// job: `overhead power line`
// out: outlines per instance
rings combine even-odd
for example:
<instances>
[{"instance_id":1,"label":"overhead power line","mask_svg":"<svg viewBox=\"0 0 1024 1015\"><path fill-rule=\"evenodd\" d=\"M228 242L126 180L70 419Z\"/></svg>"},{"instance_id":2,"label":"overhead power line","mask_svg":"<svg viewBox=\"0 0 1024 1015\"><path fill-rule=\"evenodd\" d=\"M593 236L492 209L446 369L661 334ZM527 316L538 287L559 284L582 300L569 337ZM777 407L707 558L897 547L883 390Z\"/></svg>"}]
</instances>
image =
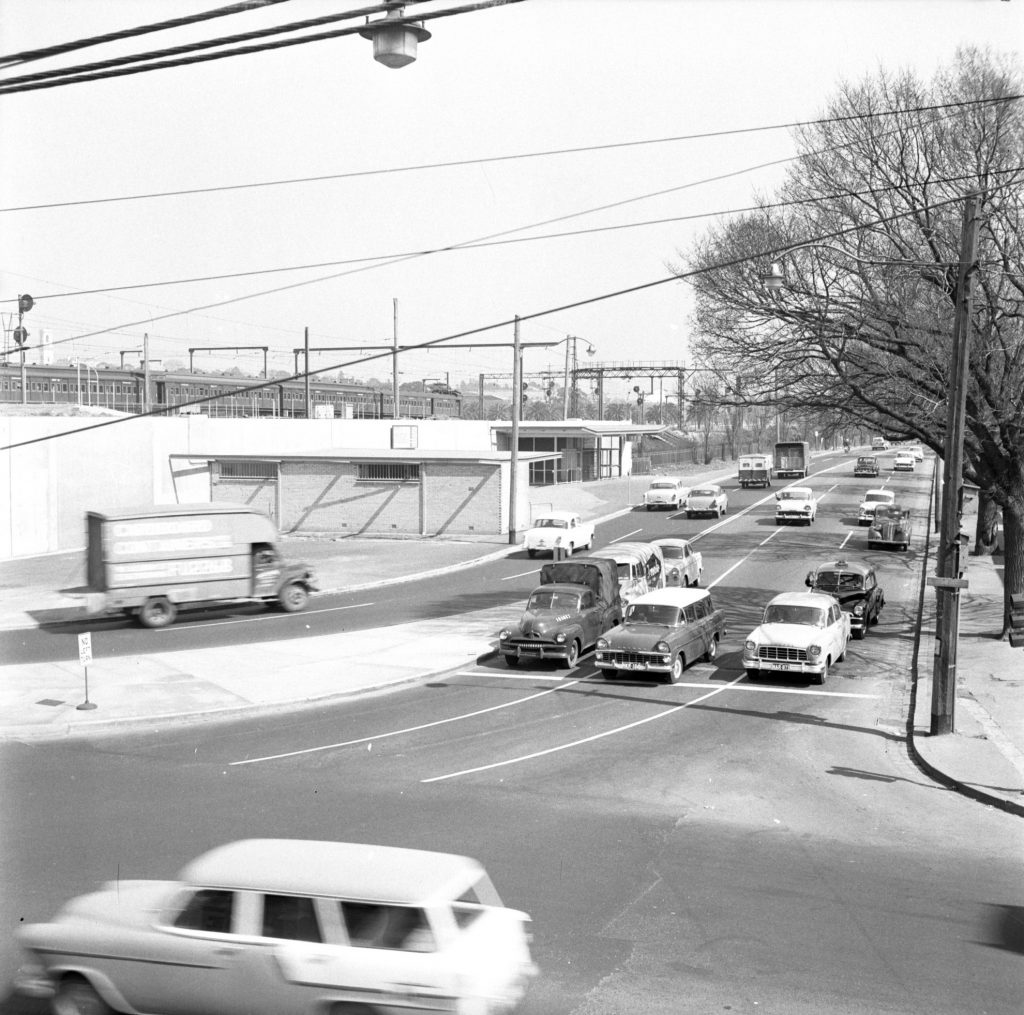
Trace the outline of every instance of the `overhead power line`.
<instances>
[{"instance_id":1,"label":"overhead power line","mask_svg":"<svg viewBox=\"0 0 1024 1015\"><path fill-rule=\"evenodd\" d=\"M195 195L282 186L469 166L630 148L636 147L720 138L861 120L991 105L1019 101L1024 97L1022 93L995 98L987 98L892 109L867 113L786 122L648 139L462 159L285 179L203 187L18 206L0 207L0 213L62 208Z\"/></svg>"}]
</instances>

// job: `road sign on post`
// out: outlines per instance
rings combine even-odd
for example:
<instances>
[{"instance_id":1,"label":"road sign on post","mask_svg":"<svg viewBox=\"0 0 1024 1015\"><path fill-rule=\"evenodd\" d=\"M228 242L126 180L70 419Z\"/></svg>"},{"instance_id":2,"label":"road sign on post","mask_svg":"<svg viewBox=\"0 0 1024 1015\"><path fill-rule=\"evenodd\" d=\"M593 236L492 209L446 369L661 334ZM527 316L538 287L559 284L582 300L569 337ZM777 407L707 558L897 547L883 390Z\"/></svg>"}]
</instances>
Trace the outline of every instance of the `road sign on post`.
<instances>
[{"instance_id":1,"label":"road sign on post","mask_svg":"<svg viewBox=\"0 0 1024 1015\"><path fill-rule=\"evenodd\" d=\"M76 710L92 710L98 707L96 704L89 701L88 682L88 666L92 661L92 655L91 632L85 632L78 635L79 659L84 668L85 684L85 700L80 704L76 706Z\"/></svg>"}]
</instances>

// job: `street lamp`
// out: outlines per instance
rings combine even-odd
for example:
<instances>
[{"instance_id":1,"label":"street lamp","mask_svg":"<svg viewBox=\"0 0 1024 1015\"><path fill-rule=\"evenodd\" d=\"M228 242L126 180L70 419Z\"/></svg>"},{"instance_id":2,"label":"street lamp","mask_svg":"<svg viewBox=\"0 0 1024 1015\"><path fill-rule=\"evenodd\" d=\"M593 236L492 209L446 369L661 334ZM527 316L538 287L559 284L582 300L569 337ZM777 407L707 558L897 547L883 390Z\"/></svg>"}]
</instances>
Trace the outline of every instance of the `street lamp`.
<instances>
[{"instance_id":1,"label":"street lamp","mask_svg":"<svg viewBox=\"0 0 1024 1015\"><path fill-rule=\"evenodd\" d=\"M358 33L363 37L372 40L375 60L392 69L398 69L416 61L418 42L429 40L431 33L423 27L422 22L405 20L404 7L400 0L385 0L386 13L384 18L373 21L367 20L366 27Z\"/></svg>"}]
</instances>

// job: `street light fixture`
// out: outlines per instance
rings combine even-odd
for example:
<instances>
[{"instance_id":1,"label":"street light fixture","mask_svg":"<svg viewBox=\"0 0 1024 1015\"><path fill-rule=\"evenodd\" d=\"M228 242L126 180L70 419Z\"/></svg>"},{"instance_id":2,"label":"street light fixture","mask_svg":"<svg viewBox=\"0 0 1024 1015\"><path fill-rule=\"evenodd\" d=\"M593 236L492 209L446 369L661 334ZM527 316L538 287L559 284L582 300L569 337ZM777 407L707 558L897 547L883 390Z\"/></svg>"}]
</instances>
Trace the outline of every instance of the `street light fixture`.
<instances>
[{"instance_id":1,"label":"street light fixture","mask_svg":"<svg viewBox=\"0 0 1024 1015\"><path fill-rule=\"evenodd\" d=\"M363 37L372 40L375 60L392 69L398 69L416 61L418 42L429 40L431 33L423 27L422 22L405 20L403 4L397 0L386 0L385 5L387 11L384 18L373 21L367 20L367 26L358 33Z\"/></svg>"}]
</instances>

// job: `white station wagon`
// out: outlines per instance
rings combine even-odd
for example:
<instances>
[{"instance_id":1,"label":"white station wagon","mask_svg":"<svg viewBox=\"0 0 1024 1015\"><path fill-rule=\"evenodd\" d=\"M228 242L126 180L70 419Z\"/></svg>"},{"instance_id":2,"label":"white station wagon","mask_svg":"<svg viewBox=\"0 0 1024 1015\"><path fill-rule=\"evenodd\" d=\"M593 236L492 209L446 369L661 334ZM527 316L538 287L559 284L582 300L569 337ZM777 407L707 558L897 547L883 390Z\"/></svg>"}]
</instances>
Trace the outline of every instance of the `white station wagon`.
<instances>
[{"instance_id":1,"label":"white station wagon","mask_svg":"<svg viewBox=\"0 0 1024 1015\"><path fill-rule=\"evenodd\" d=\"M120 881L68 902L49 923L24 926L16 932L31 961L20 969L15 985L21 994L52 998L52 1009L62 1015L95 1015L112 1010L128 1013L201 1013L207 1015L326 1015L335 1011L380 1015L451 1012L461 1015L496 1015L514 1010L536 970L530 958L526 914L505 908L485 871L475 860L455 855L374 845L298 840L252 839L220 846L187 864L176 881Z\"/></svg>"},{"instance_id":2,"label":"white station wagon","mask_svg":"<svg viewBox=\"0 0 1024 1015\"><path fill-rule=\"evenodd\" d=\"M583 520L578 513L567 511L553 511L537 516L524 536L524 545L529 557L534 558L539 553L549 553L554 557L558 551L565 556L571 556L575 551L592 548L594 539L594 523Z\"/></svg>"}]
</instances>

